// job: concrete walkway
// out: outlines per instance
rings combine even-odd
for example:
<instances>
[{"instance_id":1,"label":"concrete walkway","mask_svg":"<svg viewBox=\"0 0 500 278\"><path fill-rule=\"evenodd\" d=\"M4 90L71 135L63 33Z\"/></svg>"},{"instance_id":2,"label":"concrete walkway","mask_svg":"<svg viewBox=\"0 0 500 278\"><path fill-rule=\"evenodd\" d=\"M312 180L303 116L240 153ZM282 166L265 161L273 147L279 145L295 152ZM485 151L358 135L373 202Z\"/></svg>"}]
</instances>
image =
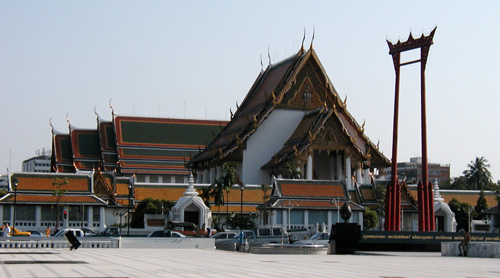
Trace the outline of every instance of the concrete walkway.
<instances>
[{"instance_id":1,"label":"concrete walkway","mask_svg":"<svg viewBox=\"0 0 500 278\"><path fill-rule=\"evenodd\" d=\"M500 277L500 259L452 257L441 257L439 253L364 253L360 255L268 255L246 254L222 251L197 249L89 249L82 248L75 251L64 249L0 249L0 277L14 278L29 277L288 277L381 277L385 278L408 277Z\"/></svg>"}]
</instances>

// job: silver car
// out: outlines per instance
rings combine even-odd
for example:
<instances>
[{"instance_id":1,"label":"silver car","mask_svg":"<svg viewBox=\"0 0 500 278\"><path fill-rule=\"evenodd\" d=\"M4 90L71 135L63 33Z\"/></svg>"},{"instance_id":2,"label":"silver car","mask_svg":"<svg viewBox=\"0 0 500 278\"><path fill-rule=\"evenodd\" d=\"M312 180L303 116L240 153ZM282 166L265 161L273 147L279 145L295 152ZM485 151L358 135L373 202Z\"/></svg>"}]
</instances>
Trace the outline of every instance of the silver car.
<instances>
[{"instance_id":1,"label":"silver car","mask_svg":"<svg viewBox=\"0 0 500 278\"><path fill-rule=\"evenodd\" d=\"M305 245L322 245L326 247L328 247L329 239L330 236L329 233L325 232L318 232L309 239L305 240L296 241L294 244Z\"/></svg>"}]
</instances>

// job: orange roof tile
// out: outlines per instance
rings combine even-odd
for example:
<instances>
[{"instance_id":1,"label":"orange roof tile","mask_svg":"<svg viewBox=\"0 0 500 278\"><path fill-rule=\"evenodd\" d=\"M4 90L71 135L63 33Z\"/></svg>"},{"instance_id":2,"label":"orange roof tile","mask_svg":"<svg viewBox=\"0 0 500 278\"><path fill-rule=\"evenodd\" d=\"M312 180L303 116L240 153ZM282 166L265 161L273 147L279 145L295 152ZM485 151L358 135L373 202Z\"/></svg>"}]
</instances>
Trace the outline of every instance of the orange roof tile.
<instances>
[{"instance_id":1,"label":"orange roof tile","mask_svg":"<svg viewBox=\"0 0 500 278\"><path fill-rule=\"evenodd\" d=\"M318 196L329 197L343 197L345 196L341 185L321 184L299 184L287 183L283 182L281 185L282 195L291 196L299 196L314 197Z\"/></svg>"}]
</instances>

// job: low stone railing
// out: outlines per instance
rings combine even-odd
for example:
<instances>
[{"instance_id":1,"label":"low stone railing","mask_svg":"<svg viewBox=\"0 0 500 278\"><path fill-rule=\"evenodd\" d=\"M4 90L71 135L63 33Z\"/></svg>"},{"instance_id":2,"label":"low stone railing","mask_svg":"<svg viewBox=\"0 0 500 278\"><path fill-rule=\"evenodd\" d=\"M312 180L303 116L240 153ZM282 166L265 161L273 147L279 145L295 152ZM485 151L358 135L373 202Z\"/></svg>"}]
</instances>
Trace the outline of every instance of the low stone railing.
<instances>
[{"instance_id":1,"label":"low stone railing","mask_svg":"<svg viewBox=\"0 0 500 278\"><path fill-rule=\"evenodd\" d=\"M5 238L0 239L0 248L70 248L71 245L69 243L65 238L43 238L37 239L26 237L27 238L15 237L11 237L3 239ZM119 248L119 239L115 238L83 238L79 239L81 244L80 248Z\"/></svg>"},{"instance_id":2,"label":"low stone railing","mask_svg":"<svg viewBox=\"0 0 500 278\"><path fill-rule=\"evenodd\" d=\"M500 242L469 242L467 249L467 257L495 258L500 258ZM460 252L459 247L460 242L441 242L441 256L459 256Z\"/></svg>"}]
</instances>

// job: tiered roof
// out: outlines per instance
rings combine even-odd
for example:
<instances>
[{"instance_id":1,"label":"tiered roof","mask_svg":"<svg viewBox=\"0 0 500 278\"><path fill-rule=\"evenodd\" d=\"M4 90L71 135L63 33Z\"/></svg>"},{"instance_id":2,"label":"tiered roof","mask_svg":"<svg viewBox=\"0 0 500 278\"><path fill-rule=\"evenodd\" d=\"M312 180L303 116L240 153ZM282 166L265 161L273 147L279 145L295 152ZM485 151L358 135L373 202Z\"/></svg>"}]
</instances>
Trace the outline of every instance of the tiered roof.
<instances>
[{"instance_id":1,"label":"tiered roof","mask_svg":"<svg viewBox=\"0 0 500 278\"><path fill-rule=\"evenodd\" d=\"M69 135L58 132L53 128L53 144L52 171L57 172L73 173L77 171L91 171L95 169L101 169L105 171L117 171L121 173L148 173L182 175L187 175L189 170L185 168L185 161L188 160L206 146L227 122L219 121L157 118L118 116L113 113L113 121L106 121L97 116L97 129L79 129L69 123Z\"/></svg>"},{"instance_id":2,"label":"tiered roof","mask_svg":"<svg viewBox=\"0 0 500 278\"><path fill-rule=\"evenodd\" d=\"M300 154L312 144L320 144L326 136L337 144L329 144L328 149L344 150L348 148L354 150L351 155L364 162L366 167L388 167L390 162L369 139L364 133L364 126L360 126L346 110L346 102L341 100L321 64L313 48L306 51L302 49L295 55L277 64L268 66L266 70L261 72L231 120L205 150L193 158L189 163L189 167L201 169L206 168L210 165L228 160L241 161L244 147L246 141L268 117L276 109L283 109L312 111L306 114L291 137L276 154L271 161L261 167L266 168L277 166Z\"/></svg>"},{"instance_id":3,"label":"tiered roof","mask_svg":"<svg viewBox=\"0 0 500 278\"><path fill-rule=\"evenodd\" d=\"M55 204L57 201L54 192L57 188L53 184L58 177L61 182L65 177L69 184L61 186L61 190L66 190L66 193L61 198L60 203L66 205L108 205L106 201L95 194L91 179L90 175L72 174L45 174L23 173L16 173L10 178L18 180L16 195L16 200L18 204ZM0 199L0 203L14 203L14 189L9 187L9 192Z\"/></svg>"},{"instance_id":4,"label":"tiered roof","mask_svg":"<svg viewBox=\"0 0 500 278\"><path fill-rule=\"evenodd\" d=\"M336 181L316 181L292 179L274 179L273 185L273 191L270 203L270 206L274 208L282 208L286 209L290 206L296 206L301 209L330 209L337 208L337 206L332 200L338 199L342 203L346 201L353 210L360 210L364 209L359 200L358 194L348 191L344 182Z\"/></svg>"}]
</instances>

